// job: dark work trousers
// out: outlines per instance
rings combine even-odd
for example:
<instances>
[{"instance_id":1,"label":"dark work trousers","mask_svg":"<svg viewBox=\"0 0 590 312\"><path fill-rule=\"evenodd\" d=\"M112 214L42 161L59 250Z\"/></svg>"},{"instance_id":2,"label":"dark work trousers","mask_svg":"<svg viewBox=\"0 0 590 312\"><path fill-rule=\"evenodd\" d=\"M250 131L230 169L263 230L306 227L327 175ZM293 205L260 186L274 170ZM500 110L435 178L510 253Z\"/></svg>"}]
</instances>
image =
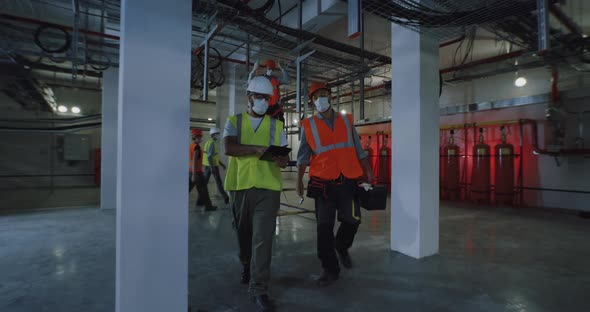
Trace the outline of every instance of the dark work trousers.
<instances>
[{"instance_id":1,"label":"dark work trousers","mask_svg":"<svg viewBox=\"0 0 590 312\"><path fill-rule=\"evenodd\" d=\"M280 192L264 189L253 188L246 190L234 191L230 192L232 197L232 209L234 217L234 223L236 227L239 246L239 257L240 261L244 267L250 267L251 278L250 280L249 291L252 296L267 294L270 277L270 271L273 241L276 224L276 218L280 203Z\"/></svg>"},{"instance_id":2,"label":"dark work trousers","mask_svg":"<svg viewBox=\"0 0 590 312\"><path fill-rule=\"evenodd\" d=\"M343 183L339 184L332 183L328 183L326 189L327 199L321 196L315 199L315 205L317 225L317 246L318 256L321 262L323 269L328 272L338 274L340 271L339 263L336 254L336 249L346 251L352 246L354 238L361 221L361 215L359 201L355 197L356 185L356 181L344 179ZM340 224L336 236L334 236L334 228L336 217L336 213Z\"/></svg>"},{"instance_id":3,"label":"dark work trousers","mask_svg":"<svg viewBox=\"0 0 590 312\"><path fill-rule=\"evenodd\" d=\"M216 183L217 189L219 193L223 198L226 203L228 202L229 198L223 187L223 182L220 176L219 170L219 166L215 166L216 171L212 169L214 168L210 166L205 166L205 183L209 184L208 183L211 176L212 174L214 178Z\"/></svg>"},{"instance_id":4,"label":"dark work trousers","mask_svg":"<svg viewBox=\"0 0 590 312\"><path fill-rule=\"evenodd\" d=\"M211 207L213 206L208 192L207 185L205 182L205 178L203 172L196 172L196 180L194 183L192 180L192 175L193 174L189 173L189 194L195 185L197 190L198 193L196 205L203 205L206 207Z\"/></svg>"}]
</instances>

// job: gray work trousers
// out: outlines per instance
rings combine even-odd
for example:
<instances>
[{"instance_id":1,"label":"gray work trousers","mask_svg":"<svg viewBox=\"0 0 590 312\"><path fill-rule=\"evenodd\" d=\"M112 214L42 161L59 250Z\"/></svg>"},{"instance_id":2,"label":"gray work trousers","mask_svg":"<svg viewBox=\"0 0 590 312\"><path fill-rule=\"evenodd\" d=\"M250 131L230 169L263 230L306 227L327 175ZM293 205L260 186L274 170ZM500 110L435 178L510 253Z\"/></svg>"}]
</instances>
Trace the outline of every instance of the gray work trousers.
<instances>
[{"instance_id":1,"label":"gray work trousers","mask_svg":"<svg viewBox=\"0 0 590 312\"><path fill-rule=\"evenodd\" d=\"M247 190L233 191L231 192L234 221L237 232L239 247L239 257L240 261L245 268L250 267L251 280L250 278L249 292L253 296L267 294L270 275L272 248L276 223L276 218L280 203L280 192L264 189L252 188Z\"/></svg>"}]
</instances>

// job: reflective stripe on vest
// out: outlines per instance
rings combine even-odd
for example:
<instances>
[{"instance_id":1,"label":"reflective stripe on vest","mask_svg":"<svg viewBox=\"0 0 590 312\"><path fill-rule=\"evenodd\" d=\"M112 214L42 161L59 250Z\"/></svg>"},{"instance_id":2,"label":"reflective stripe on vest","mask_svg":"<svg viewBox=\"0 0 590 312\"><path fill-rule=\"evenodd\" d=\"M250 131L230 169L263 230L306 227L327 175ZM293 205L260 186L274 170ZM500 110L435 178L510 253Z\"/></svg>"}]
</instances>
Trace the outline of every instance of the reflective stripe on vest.
<instances>
[{"instance_id":1,"label":"reflective stripe on vest","mask_svg":"<svg viewBox=\"0 0 590 312\"><path fill-rule=\"evenodd\" d=\"M247 155L249 156L230 157L226 174L224 186L227 191L235 191L256 188L278 191L282 189L281 171L277 164L273 162L263 161L259 159L259 155ZM245 113L235 116L228 117L229 122L236 127L237 133L237 140L240 144L261 146L280 145L280 135L283 127L283 123L265 115L261 121L257 129L254 129L249 116Z\"/></svg>"},{"instance_id":2,"label":"reflective stripe on vest","mask_svg":"<svg viewBox=\"0 0 590 312\"><path fill-rule=\"evenodd\" d=\"M322 120L315 116L311 118L302 120L301 124L304 130L306 140L313 153L311 154L309 176L328 180L337 178L342 175L350 179L355 179L363 176L363 171L356 151L352 122L347 115L335 115L332 129Z\"/></svg>"},{"instance_id":3,"label":"reflective stripe on vest","mask_svg":"<svg viewBox=\"0 0 590 312\"><path fill-rule=\"evenodd\" d=\"M349 139L345 142L323 146L320 139L319 133L316 122L316 116L310 119L310 126L311 130L316 146L315 153L319 154L336 149L350 147L354 147L354 142L351 133L351 127L349 119L345 116L341 117L344 121L346 127L346 131ZM339 117L335 117L334 123L336 123L336 118Z\"/></svg>"}]
</instances>

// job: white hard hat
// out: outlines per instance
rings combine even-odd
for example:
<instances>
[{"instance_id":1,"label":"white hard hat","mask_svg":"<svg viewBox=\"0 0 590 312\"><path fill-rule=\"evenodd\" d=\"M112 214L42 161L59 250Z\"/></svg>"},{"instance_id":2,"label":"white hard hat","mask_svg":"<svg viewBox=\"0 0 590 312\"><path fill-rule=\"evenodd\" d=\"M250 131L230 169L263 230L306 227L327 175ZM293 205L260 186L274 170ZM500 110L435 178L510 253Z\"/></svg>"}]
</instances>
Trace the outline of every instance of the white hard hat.
<instances>
[{"instance_id":1,"label":"white hard hat","mask_svg":"<svg viewBox=\"0 0 590 312\"><path fill-rule=\"evenodd\" d=\"M212 135L220 133L220 130L218 128L214 127L212 128L211 128L209 132L211 136Z\"/></svg>"},{"instance_id":2,"label":"white hard hat","mask_svg":"<svg viewBox=\"0 0 590 312\"><path fill-rule=\"evenodd\" d=\"M273 95L273 87L269 79L263 76L257 76L252 79L249 84L246 91L261 94Z\"/></svg>"}]
</instances>

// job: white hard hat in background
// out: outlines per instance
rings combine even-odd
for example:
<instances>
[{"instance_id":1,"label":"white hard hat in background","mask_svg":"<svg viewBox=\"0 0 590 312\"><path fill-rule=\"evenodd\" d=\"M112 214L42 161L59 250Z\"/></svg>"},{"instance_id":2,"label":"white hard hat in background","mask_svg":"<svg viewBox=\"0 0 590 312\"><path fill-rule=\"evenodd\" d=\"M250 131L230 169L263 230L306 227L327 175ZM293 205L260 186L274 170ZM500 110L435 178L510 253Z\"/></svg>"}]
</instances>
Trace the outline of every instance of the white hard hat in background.
<instances>
[{"instance_id":1,"label":"white hard hat in background","mask_svg":"<svg viewBox=\"0 0 590 312\"><path fill-rule=\"evenodd\" d=\"M209 132L211 136L212 135L220 133L220 130L218 128L214 127L212 128L211 128Z\"/></svg>"},{"instance_id":2,"label":"white hard hat in background","mask_svg":"<svg viewBox=\"0 0 590 312\"><path fill-rule=\"evenodd\" d=\"M250 82L248 86L247 91L255 93L262 94L272 95L273 93L273 87L269 79L265 77L261 76L258 76L253 78Z\"/></svg>"}]
</instances>

